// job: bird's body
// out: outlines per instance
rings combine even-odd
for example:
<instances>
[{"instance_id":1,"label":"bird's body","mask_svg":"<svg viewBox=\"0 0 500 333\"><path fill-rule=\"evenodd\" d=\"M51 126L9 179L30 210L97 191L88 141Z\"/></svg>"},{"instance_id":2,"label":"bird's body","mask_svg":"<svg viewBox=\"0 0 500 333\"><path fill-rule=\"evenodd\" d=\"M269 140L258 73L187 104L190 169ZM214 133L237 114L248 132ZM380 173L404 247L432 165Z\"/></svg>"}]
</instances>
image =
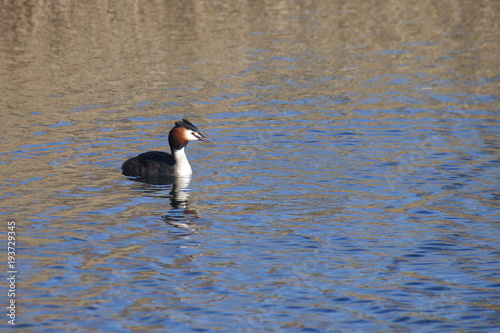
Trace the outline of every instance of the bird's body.
<instances>
[{"instance_id":1,"label":"bird's body","mask_svg":"<svg viewBox=\"0 0 500 333\"><path fill-rule=\"evenodd\" d=\"M190 177L192 174L192 170L184 150L189 141L196 141L215 142L203 136L196 127L187 120L183 119L184 120L176 122L174 127L169 134L169 143L172 154L159 151L151 151L140 154L125 161L122 166L123 174L129 176L139 176L151 178L164 177Z\"/></svg>"}]
</instances>

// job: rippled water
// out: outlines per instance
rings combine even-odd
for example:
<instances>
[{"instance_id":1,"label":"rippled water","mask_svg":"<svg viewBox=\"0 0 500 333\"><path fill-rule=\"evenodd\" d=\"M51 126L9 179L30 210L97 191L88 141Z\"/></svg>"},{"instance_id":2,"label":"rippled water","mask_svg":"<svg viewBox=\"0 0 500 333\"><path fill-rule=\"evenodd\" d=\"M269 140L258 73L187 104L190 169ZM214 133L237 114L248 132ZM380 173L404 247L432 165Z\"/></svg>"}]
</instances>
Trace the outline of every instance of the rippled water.
<instances>
[{"instance_id":1,"label":"rippled water","mask_svg":"<svg viewBox=\"0 0 500 333\"><path fill-rule=\"evenodd\" d=\"M137 11L130 22L125 9L109 8L103 15L110 24L137 29L100 30L94 34L72 32L83 45L82 49L63 31L61 44L43 52L68 60L52 65L49 59L31 58L29 29L16 31L21 41L3 37L3 76L11 78L18 95L3 85L2 178L0 192L3 221L17 222L17 326L26 331L43 331L294 332L394 331L399 332L492 332L500 329L500 240L499 225L500 201L499 33L492 22L498 22L498 11L474 2L463 2L464 10L483 21L480 27L471 19L458 22L460 10L454 6L449 18L440 15L448 2L439 7L364 8L339 2L337 7L321 1L301 5L265 3L266 18L257 8L212 7L200 0L193 13L180 5L169 12L150 3ZM169 129L181 117L187 117L218 144L190 143L186 150L195 173L188 184L150 184L126 178L119 172L122 161L146 150L166 150ZM125 39L122 52L106 52L106 40ZM88 14L88 20L99 23L101 16ZM47 72L61 71L46 82ZM11 327L3 315L1 329ZM75 20L76 10L63 17ZM396 22L383 18L406 17ZM223 21L214 24L215 14ZM17 49L5 47L18 42Z\"/></svg>"}]
</instances>

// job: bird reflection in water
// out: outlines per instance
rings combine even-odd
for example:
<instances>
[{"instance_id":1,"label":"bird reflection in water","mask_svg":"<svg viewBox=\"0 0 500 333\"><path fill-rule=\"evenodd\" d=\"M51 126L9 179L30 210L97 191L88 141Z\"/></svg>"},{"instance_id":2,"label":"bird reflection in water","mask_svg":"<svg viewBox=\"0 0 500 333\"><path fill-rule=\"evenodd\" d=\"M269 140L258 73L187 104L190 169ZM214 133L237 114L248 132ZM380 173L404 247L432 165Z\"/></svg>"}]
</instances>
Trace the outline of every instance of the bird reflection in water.
<instances>
[{"instance_id":1,"label":"bird reflection in water","mask_svg":"<svg viewBox=\"0 0 500 333\"><path fill-rule=\"evenodd\" d=\"M163 217L166 223L179 228L189 229L193 232L196 230L193 221L199 217L196 210L189 209L188 205L189 193L189 184L192 177L178 177L174 179L171 195L171 203L172 209L165 215Z\"/></svg>"},{"instance_id":2,"label":"bird reflection in water","mask_svg":"<svg viewBox=\"0 0 500 333\"><path fill-rule=\"evenodd\" d=\"M152 177L142 176L138 177L126 177L130 180L143 183L148 186L145 192L159 192L164 190L171 186L171 190L168 196L164 198L170 198L170 203L171 207L166 214L161 217L165 220L165 223L179 229L178 230L180 235L185 236L193 234L203 226L194 222L199 218L198 212L194 209L189 209L189 185L192 177L166 177L156 176Z\"/></svg>"}]
</instances>

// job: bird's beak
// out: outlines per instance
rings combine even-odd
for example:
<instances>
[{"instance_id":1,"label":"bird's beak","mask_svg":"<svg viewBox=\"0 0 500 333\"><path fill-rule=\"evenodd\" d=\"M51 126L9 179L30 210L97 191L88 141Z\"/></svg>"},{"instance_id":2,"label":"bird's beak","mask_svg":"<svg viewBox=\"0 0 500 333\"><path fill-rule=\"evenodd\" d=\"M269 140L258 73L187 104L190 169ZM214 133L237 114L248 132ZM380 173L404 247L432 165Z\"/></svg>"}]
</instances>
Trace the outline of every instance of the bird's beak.
<instances>
[{"instance_id":1,"label":"bird's beak","mask_svg":"<svg viewBox=\"0 0 500 333\"><path fill-rule=\"evenodd\" d=\"M196 134L196 137L201 141L207 142L210 143L215 143L217 142L213 140L203 136L204 135L198 134Z\"/></svg>"}]
</instances>

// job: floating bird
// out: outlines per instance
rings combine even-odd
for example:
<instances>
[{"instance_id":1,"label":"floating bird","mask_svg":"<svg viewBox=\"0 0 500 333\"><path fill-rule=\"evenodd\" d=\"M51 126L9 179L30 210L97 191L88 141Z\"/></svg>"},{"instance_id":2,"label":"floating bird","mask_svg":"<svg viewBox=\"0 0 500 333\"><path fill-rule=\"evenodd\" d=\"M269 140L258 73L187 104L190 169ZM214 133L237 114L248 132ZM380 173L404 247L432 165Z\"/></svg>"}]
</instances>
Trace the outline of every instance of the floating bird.
<instances>
[{"instance_id":1,"label":"floating bird","mask_svg":"<svg viewBox=\"0 0 500 333\"><path fill-rule=\"evenodd\" d=\"M190 177L192 174L192 170L184 150L187 144L191 141L201 141L215 143L215 141L208 138L201 134L197 127L187 120L182 118L182 121L177 121L174 127L169 133L169 142L171 154L159 151L150 151L131 158L124 162L122 166L123 174L127 176L138 176L151 178L164 177Z\"/></svg>"}]
</instances>

